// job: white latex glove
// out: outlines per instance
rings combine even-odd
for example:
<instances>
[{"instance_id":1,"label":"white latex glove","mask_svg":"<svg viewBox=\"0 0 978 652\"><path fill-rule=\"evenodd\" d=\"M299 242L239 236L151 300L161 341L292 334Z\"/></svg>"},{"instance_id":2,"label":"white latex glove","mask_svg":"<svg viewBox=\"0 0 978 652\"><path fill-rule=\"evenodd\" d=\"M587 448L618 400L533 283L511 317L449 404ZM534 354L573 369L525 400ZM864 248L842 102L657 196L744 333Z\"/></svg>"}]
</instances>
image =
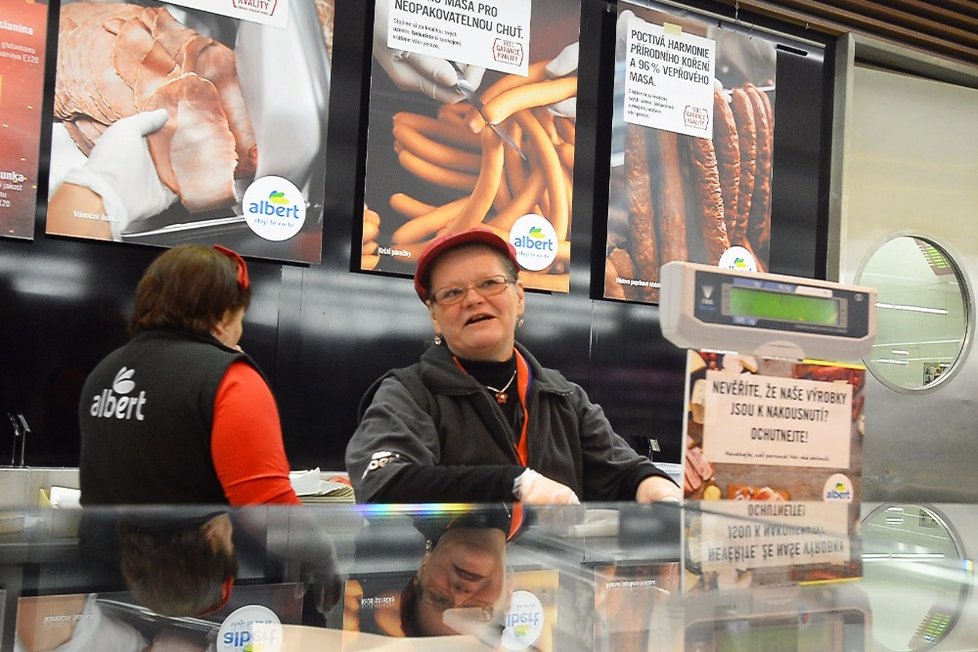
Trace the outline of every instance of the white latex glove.
<instances>
[{"instance_id":1,"label":"white latex glove","mask_svg":"<svg viewBox=\"0 0 978 652\"><path fill-rule=\"evenodd\" d=\"M660 476L650 476L641 481L636 492L636 501L640 503L665 502L681 502L683 497L681 488L670 480Z\"/></svg>"},{"instance_id":2,"label":"white latex glove","mask_svg":"<svg viewBox=\"0 0 978 652\"><path fill-rule=\"evenodd\" d=\"M161 128L168 119L167 109L139 113L122 119L112 124L97 141L85 164L68 172L63 182L86 187L101 196L105 212L109 216L113 238L118 240L123 232L133 221L159 214L173 203L178 197L161 182L149 151L145 136Z\"/></svg>"},{"instance_id":3,"label":"white latex glove","mask_svg":"<svg viewBox=\"0 0 978 652\"><path fill-rule=\"evenodd\" d=\"M456 68L447 60L388 47L387 42L390 6L390 0L378 0L375 10L373 54L395 85L402 90L417 91L442 103L455 103L465 98L455 87L460 78ZM485 70L484 68L466 64L458 64L462 71L462 77L474 91L480 86Z\"/></svg>"},{"instance_id":4,"label":"white latex glove","mask_svg":"<svg viewBox=\"0 0 978 652\"><path fill-rule=\"evenodd\" d=\"M636 15L630 10L624 10L619 14L616 25L616 49L620 49L625 47L627 43L628 20Z\"/></svg>"},{"instance_id":5,"label":"white latex glove","mask_svg":"<svg viewBox=\"0 0 978 652\"><path fill-rule=\"evenodd\" d=\"M527 469L521 476L520 494L519 498L523 503L541 505L576 505L580 504L576 494L567 486L546 477L531 469Z\"/></svg>"},{"instance_id":6,"label":"white latex glove","mask_svg":"<svg viewBox=\"0 0 978 652\"><path fill-rule=\"evenodd\" d=\"M579 62L579 42L575 42L566 47L552 60L545 67L546 74L550 78L564 77L577 71ZM570 97L549 107L550 111L556 115L576 119L576 97Z\"/></svg>"}]
</instances>

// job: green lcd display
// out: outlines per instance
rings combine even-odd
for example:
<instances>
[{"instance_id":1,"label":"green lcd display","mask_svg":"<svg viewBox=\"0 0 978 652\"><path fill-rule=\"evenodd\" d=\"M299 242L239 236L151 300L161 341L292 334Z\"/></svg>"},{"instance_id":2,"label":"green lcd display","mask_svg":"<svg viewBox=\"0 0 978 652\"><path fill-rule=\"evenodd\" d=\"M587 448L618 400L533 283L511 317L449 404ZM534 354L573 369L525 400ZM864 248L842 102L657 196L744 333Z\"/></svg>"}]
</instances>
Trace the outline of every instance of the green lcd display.
<instances>
[{"instance_id":1,"label":"green lcd display","mask_svg":"<svg viewBox=\"0 0 978 652\"><path fill-rule=\"evenodd\" d=\"M834 298L776 292L738 286L729 286L729 312L730 316L773 320L785 322L831 326L839 326L839 309L838 300Z\"/></svg>"}]
</instances>

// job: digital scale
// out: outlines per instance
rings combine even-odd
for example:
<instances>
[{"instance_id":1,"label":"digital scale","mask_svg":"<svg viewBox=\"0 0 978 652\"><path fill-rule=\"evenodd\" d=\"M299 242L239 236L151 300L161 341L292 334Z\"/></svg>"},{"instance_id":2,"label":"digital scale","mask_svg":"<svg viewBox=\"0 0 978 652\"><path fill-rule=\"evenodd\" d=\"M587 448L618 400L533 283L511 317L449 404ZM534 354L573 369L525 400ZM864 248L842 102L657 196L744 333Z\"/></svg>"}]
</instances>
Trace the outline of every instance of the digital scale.
<instances>
[{"instance_id":1,"label":"digital scale","mask_svg":"<svg viewBox=\"0 0 978 652\"><path fill-rule=\"evenodd\" d=\"M872 288L766 273L746 272L681 261L671 261L661 267L660 319L664 337L681 348L727 350L748 354L794 359L857 360L869 353L876 333L876 291Z\"/></svg>"},{"instance_id":2,"label":"digital scale","mask_svg":"<svg viewBox=\"0 0 978 652\"><path fill-rule=\"evenodd\" d=\"M683 591L672 597L672 606L653 615L654 642L693 652L728 650L867 650L871 648L870 608L864 592L848 582L862 571L848 546L858 514L864 369L858 362L871 351L876 332L876 291L871 288L775 274L751 272L673 260L660 268L660 323L665 339L688 350L684 466L684 561ZM803 554L789 551L817 550L825 541L838 545L837 552ZM742 560L724 561L717 551L744 550Z\"/></svg>"}]
</instances>

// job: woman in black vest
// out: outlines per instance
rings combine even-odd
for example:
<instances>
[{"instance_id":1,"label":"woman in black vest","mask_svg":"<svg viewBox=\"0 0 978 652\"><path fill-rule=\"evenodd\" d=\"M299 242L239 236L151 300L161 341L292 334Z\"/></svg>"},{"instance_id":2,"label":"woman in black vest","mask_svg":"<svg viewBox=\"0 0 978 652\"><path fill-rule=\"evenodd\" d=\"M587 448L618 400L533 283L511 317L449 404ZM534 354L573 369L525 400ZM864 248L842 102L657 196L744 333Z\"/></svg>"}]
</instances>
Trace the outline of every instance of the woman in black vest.
<instances>
[{"instance_id":1,"label":"woman in black vest","mask_svg":"<svg viewBox=\"0 0 978 652\"><path fill-rule=\"evenodd\" d=\"M278 412L269 384L255 363L238 346L251 294L246 263L238 254L221 246L181 245L164 252L149 267L138 285L129 343L106 356L89 375L82 392L79 409L81 440L80 486L83 505L132 504L299 504L290 484Z\"/></svg>"}]
</instances>

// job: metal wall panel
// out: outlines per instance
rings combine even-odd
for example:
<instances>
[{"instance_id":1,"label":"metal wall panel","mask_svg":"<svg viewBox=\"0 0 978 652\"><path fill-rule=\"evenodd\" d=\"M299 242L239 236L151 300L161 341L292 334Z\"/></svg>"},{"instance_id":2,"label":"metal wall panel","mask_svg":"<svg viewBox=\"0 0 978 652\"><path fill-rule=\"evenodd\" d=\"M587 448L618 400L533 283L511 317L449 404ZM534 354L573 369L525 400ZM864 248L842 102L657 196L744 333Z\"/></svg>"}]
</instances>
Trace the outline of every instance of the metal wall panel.
<instances>
[{"instance_id":1,"label":"metal wall panel","mask_svg":"<svg viewBox=\"0 0 978 652\"><path fill-rule=\"evenodd\" d=\"M918 59L906 51L855 38L841 44L839 83L847 90L838 96L836 147L841 161L833 211L838 231L838 275L842 281L854 282L870 255L887 240L898 235L915 235L932 240L950 253L963 272L968 293L978 286L978 245L974 220L978 201L978 136L973 123L978 111L978 90L947 83L929 66L930 78L877 69L875 52L888 51L887 59L900 59L902 69L912 69ZM975 310L972 296L968 309L969 331L960 368L944 382L920 391L897 391L868 375L863 489L866 500L947 501L974 502L978 497L978 480L972 466L978 434L974 389L978 382L978 364L970 344L974 334ZM978 80L978 70L972 70L974 86ZM959 80L962 71L949 71Z\"/></svg>"}]
</instances>

